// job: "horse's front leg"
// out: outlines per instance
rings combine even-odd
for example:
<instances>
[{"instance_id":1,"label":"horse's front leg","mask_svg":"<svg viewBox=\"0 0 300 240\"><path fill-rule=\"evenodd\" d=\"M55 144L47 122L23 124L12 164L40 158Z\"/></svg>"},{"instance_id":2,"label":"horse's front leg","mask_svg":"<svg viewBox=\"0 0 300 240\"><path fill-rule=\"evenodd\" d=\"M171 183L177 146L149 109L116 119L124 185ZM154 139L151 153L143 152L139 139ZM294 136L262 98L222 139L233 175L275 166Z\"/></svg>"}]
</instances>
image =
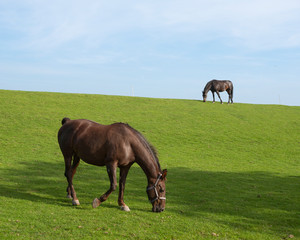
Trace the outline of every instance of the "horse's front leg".
<instances>
[{"instance_id":1,"label":"horse's front leg","mask_svg":"<svg viewBox=\"0 0 300 240\"><path fill-rule=\"evenodd\" d=\"M119 188L119 193L118 204L121 208L121 210L128 211L130 211L129 207L124 203L123 199L125 187L126 179L128 172L131 166L131 164L129 165L124 167L120 167L120 171Z\"/></svg>"},{"instance_id":2,"label":"horse's front leg","mask_svg":"<svg viewBox=\"0 0 300 240\"><path fill-rule=\"evenodd\" d=\"M221 104L223 104L222 100L218 91L216 91L217 94L220 100Z\"/></svg>"},{"instance_id":3,"label":"horse's front leg","mask_svg":"<svg viewBox=\"0 0 300 240\"><path fill-rule=\"evenodd\" d=\"M93 208L95 208L99 206L102 202L106 201L109 196L112 192L116 190L117 185L117 181L116 174L117 165L115 162L111 162L111 161L105 166L107 167L107 171L110 181L110 186L109 190L105 193L99 198L95 198L92 205L93 205Z\"/></svg>"}]
</instances>

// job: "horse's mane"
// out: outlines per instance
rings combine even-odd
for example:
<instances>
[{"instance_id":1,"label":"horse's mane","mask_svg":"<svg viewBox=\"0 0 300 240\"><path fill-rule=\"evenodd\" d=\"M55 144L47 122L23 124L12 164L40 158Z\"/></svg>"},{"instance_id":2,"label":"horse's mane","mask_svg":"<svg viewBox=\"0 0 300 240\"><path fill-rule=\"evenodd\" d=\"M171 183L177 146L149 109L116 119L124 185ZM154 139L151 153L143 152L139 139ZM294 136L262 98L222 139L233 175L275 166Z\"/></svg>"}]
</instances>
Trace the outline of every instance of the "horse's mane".
<instances>
[{"instance_id":1,"label":"horse's mane","mask_svg":"<svg viewBox=\"0 0 300 240\"><path fill-rule=\"evenodd\" d=\"M153 145L147 141L147 139L138 131L129 125L130 124L122 123L133 132L134 132L139 139L143 145L147 150L156 162L159 168L160 171L161 169L157 154L157 151Z\"/></svg>"},{"instance_id":2,"label":"horse's mane","mask_svg":"<svg viewBox=\"0 0 300 240\"><path fill-rule=\"evenodd\" d=\"M210 81L206 84L204 89L203 92L207 93L209 90L212 84L212 82L216 79L214 79Z\"/></svg>"}]
</instances>

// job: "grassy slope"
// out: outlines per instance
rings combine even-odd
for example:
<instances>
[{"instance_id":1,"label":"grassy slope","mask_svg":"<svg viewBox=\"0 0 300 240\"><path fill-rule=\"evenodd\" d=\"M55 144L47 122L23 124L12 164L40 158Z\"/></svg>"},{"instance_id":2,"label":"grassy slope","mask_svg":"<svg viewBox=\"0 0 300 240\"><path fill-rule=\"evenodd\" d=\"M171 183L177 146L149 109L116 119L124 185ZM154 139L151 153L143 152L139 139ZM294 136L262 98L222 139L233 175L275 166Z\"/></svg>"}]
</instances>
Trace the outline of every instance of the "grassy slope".
<instances>
[{"instance_id":1,"label":"grassy slope","mask_svg":"<svg viewBox=\"0 0 300 240\"><path fill-rule=\"evenodd\" d=\"M84 238L125 239L187 239L209 239L286 239L290 234L300 238L300 107L240 104L228 105L205 103L199 101L183 100L139 98L112 96L6 91L0 90L0 239L9 238L55 239L59 238L76 239ZM146 182L145 175L138 166L134 165L129 173L125 193L125 201L131 209L130 213L121 212L117 207L117 193L113 193L104 205L92 210L91 201L108 189L109 183L105 168L98 168L81 162L74 180L75 186L81 205L77 207L71 206L70 200L65 198L66 181L63 175L64 169L63 159L57 143L57 132L61 125L61 119L66 116L73 118L86 118L105 124L116 122L126 122L143 133L157 149L162 167L168 169L167 196L167 210L160 214L153 214L145 192Z\"/></svg>"}]
</instances>

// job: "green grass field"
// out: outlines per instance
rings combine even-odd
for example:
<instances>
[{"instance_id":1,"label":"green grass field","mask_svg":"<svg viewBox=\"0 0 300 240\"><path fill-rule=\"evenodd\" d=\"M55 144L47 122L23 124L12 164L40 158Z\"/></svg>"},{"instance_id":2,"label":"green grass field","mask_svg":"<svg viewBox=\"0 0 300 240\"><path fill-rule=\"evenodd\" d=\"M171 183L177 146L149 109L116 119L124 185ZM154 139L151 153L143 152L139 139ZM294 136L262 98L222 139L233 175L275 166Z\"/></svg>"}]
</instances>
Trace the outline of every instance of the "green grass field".
<instances>
[{"instance_id":1,"label":"green grass field","mask_svg":"<svg viewBox=\"0 0 300 240\"><path fill-rule=\"evenodd\" d=\"M300 239L300 107L268 105L235 104L231 105L191 100L157 99L114 96L28 92L0 90L0 239L254 239ZM146 192L147 178L137 164L133 165L128 175L124 199L132 212L124 212L119 209L117 203L118 193L114 192L106 202L96 209L91 206L93 199L108 190L109 182L106 169L89 165L81 161L74 179L74 185L81 205L74 207L66 196L67 181L64 176L64 161L57 142L57 132L64 116L72 119L85 118L104 124L119 122L126 122L141 132L158 150L161 166L168 169L167 194L166 210L162 213L152 213Z\"/></svg>"}]
</instances>

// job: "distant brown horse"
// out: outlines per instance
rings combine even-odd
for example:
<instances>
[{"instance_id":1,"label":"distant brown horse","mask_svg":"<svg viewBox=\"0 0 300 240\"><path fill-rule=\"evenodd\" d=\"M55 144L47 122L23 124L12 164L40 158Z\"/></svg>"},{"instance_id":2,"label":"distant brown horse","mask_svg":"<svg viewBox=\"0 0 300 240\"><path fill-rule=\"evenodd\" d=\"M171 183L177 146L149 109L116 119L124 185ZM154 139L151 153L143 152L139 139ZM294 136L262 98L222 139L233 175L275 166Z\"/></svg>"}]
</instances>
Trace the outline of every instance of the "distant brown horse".
<instances>
[{"instance_id":1,"label":"distant brown horse","mask_svg":"<svg viewBox=\"0 0 300 240\"><path fill-rule=\"evenodd\" d=\"M221 104L223 103L221 98L219 92L227 91L228 95L229 95L228 104L229 104L231 100L231 103L233 103L233 85L231 81L227 80L214 80L216 79L209 81L206 85L202 93L203 97L203 101L206 102L207 95L208 91L211 91L213 96L213 104L215 101L215 97L214 93L216 92L220 100Z\"/></svg>"},{"instance_id":2,"label":"distant brown horse","mask_svg":"<svg viewBox=\"0 0 300 240\"><path fill-rule=\"evenodd\" d=\"M110 180L110 187L108 191L98 198L94 198L93 207L97 207L108 198L111 193L117 188L117 182L116 171L118 166L120 169L119 190L118 205L125 211L130 211L129 207L124 203L123 199L126 177L131 166L135 162L142 168L147 177L148 182L147 191L148 197L152 205L152 212L162 212L165 208L165 195L166 191L165 184L167 170L161 170L158 158L155 150L139 132L128 125L123 123L116 123L109 125L102 125L92 121L82 119L80 120L71 120L65 117L62 121L62 126L58 133L58 140L65 162L65 175L68 181L67 196L72 199L73 205L80 205L72 182L73 178L80 160L81 159L87 163L99 166L106 166L108 175Z\"/></svg>"}]
</instances>

